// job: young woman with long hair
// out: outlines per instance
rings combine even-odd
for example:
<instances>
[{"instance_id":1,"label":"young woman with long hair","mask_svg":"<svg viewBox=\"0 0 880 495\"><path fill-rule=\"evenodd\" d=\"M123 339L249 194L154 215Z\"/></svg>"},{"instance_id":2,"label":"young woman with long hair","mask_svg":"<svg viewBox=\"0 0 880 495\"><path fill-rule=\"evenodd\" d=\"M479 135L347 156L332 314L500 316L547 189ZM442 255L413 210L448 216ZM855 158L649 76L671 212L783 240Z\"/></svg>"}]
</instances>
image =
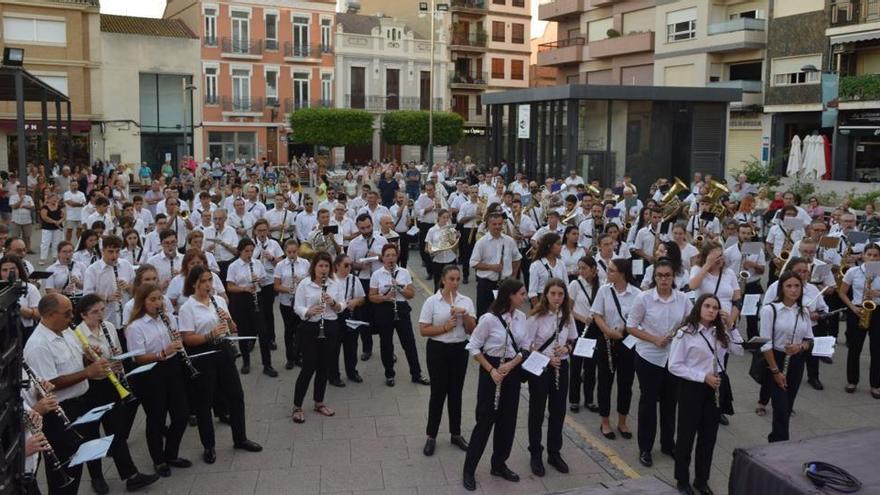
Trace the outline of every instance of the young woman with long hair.
<instances>
[{"instance_id":1,"label":"young woman with long hair","mask_svg":"<svg viewBox=\"0 0 880 495\"><path fill-rule=\"evenodd\" d=\"M357 370L357 346L359 334L357 328L351 329L346 323L348 319L357 320L354 314L357 309L363 305L366 296L362 285L356 276L351 273L352 261L348 255L342 254L336 257L334 261L334 279L341 287L345 298L340 301L344 309L339 315L339 338L336 345L335 356L330 366L329 375L329 383L340 388L346 385L342 380L339 365L339 357L342 352L347 379L360 384L363 380Z\"/></svg>"},{"instance_id":2,"label":"young woman with long hair","mask_svg":"<svg viewBox=\"0 0 880 495\"><path fill-rule=\"evenodd\" d=\"M239 329L239 333L244 336L258 336L264 375L277 378L278 374L271 364L271 344L269 332L265 328L263 316L258 303L260 284L265 275L264 265L253 258L255 245L253 241L246 237L239 241L237 248L238 256L229 266L227 270L227 290L230 300L230 312ZM242 360L241 374L246 374L250 373L250 353L254 347L254 342L250 340L241 340L240 345Z\"/></svg>"},{"instance_id":3,"label":"young woman with long hair","mask_svg":"<svg viewBox=\"0 0 880 495\"><path fill-rule=\"evenodd\" d=\"M535 306L548 281L553 278L558 278L562 280L567 280L568 276L566 267L559 257L562 249L561 238L558 234L551 232L542 236L538 242L535 257L529 268L529 282L528 295L532 305Z\"/></svg>"},{"instance_id":4,"label":"young woman with long hair","mask_svg":"<svg viewBox=\"0 0 880 495\"><path fill-rule=\"evenodd\" d=\"M465 347L469 335L476 326L474 303L470 298L460 293L461 269L453 264L443 268L441 276L442 288L426 300L422 307L419 318L419 331L422 336L428 337L426 345L426 360L431 386L428 419L426 430L427 439L422 452L427 456L433 455L441 421L444 402L447 402L449 427L452 443L461 449L467 451L468 443L461 434L462 392L467 369L468 353Z\"/></svg>"},{"instance_id":5,"label":"young woman with long hair","mask_svg":"<svg viewBox=\"0 0 880 495\"><path fill-rule=\"evenodd\" d=\"M146 262L148 257L142 245L140 234L135 229L128 229L124 231L122 238L124 244L120 254L120 259L124 259L134 266L138 266Z\"/></svg>"},{"instance_id":6,"label":"young woman with long hair","mask_svg":"<svg viewBox=\"0 0 880 495\"><path fill-rule=\"evenodd\" d=\"M515 279L507 278L500 283L497 297L490 306L490 311L482 315L470 338L466 348L480 365L478 383L476 413L476 424L472 432L463 469L463 487L470 491L476 490L475 472L490 435L494 431L493 453L491 464L491 473L513 482L519 481L519 476L505 465L513 444L520 397L520 365L528 353L521 346L527 343L526 315L517 309L526 300L526 291L522 283Z\"/></svg>"},{"instance_id":7,"label":"young woman with long hair","mask_svg":"<svg viewBox=\"0 0 880 495\"><path fill-rule=\"evenodd\" d=\"M657 244L654 254L656 260L664 259L671 265L674 275L674 288L683 291L687 291L690 277L689 271L685 270L678 245L673 241L665 241ZM653 279L654 265L649 265L645 270L644 276L640 287L643 291L652 288Z\"/></svg>"},{"instance_id":8,"label":"young woman with long hair","mask_svg":"<svg viewBox=\"0 0 880 495\"><path fill-rule=\"evenodd\" d=\"M733 328L738 321L740 310L739 306L742 296L739 286L737 276L726 264L723 247L718 242L708 241L702 245L696 264L691 267L689 286L695 292L697 296L708 293L715 295L721 304L722 319L724 318L726 327Z\"/></svg>"},{"instance_id":9,"label":"young woman with long hair","mask_svg":"<svg viewBox=\"0 0 880 495\"><path fill-rule=\"evenodd\" d=\"M425 249L436 248L444 242L441 235L445 236L448 229L453 229L453 236L460 239L460 233L454 229L454 225L449 224L451 215L449 211L445 209L441 209L437 211L437 222L427 231L425 239ZM457 248L429 253L431 261L431 271L434 284L434 293L439 289L441 276L444 267L456 263L456 258Z\"/></svg>"},{"instance_id":10,"label":"young woman with long hair","mask_svg":"<svg viewBox=\"0 0 880 495\"><path fill-rule=\"evenodd\" d=\"M540 477L544 476L542 433L545 409L548 415L547 441L548 463L562 473L569 473L569 467L561 456L562 440L562 429L566 412L566 404L568 392L569 358L578 335L572 315L572 304L563 279L552 278L546 283L540 298L526 321L528 331L527 338L531 351L545 354L551 360L540 376L528 374L529 392L529 410L528 421L530 464L533 474Z\"/></svg>"},{"instance_id":11,"label":"young woman with long hair","mask_svg":"<svg viewBox=\"0 0 880 495\"><path fill-rule=\"evenodd\" d=\"M578 278L569 283L569 292L573 306L572 311L578 335L586 338L597 339L601 338L601 332L592 317L591 309L600 285L596 260L589 256L584 256L578 262ZM595 353L593 357L587 358L572 355L570 367L569 396L570 410L577 413L580 408L580 389L583 384L583 389L585 408L592 412L599 411L593 400L596 381L596 357Z\"/></svg>"},{"instance_id":12,"label":"young woman with long hair","mask_svg":"<svg viewBox=\"0 0 880 495\"><path fill-rule=\"evenodd\" d=\"M579 228L574 226L568 226L563 235L563 245L560 254L560 258L565 266L568 277L567 281L571 282L577 279L579 271L578 265L580 260L587 255L587 251L582 247L578 245L580 234Z\"/></svg>"},{"instance_id":13,"label":"young woman with long hair","mask_svg":"<svg viewBox=\"0 0 880 495\"><path fill-rule=\"evenodd\" d=\"M188 299L185 288L185 281L189 273L194 267L199 266L207 268L207 258L204 252L194 249L190 249L185 253L181 266L181 272L171 279L166 294L172 302L177 313ZM213 275L212 280L213 294L218 297L226 301L227 297L223 284L219 277L211 272Z\"/></svg>"},{"instance_id":14,"label":"young woman with long hair","mask_svg":"<svg viewBox=\"0 0 880 495\"><path fill-rule=\"evenodd\" d=\"M84 265L86 268L101 258L99 239L101 237L94 230L88 229L82 233L79 239L75 253L73 255L73 260Z\"/></svg>"}]
</instances>

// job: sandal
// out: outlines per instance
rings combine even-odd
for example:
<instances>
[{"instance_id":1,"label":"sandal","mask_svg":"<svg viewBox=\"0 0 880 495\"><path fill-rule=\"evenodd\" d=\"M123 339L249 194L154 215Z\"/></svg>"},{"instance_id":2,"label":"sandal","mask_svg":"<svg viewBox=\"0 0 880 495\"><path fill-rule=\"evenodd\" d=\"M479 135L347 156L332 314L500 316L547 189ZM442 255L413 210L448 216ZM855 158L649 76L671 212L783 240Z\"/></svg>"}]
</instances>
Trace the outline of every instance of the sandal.
<instances>
[{"instance_id":1,"label":"sandal","mask_svg":"<svg viewBox=\"0 0 880 495\"><path fill-rule=\"evenodd\" d=\"M767 411L766 407L762 405L758 405L755 410L756 415L761 417L766 416L767 412Z\"/></svg>"},{"instance_id":2,"label":"sandal","mask_svg":"<svg viewBox=\"0 0 880 495\"><path fill-rule=\"evenodd\" d=\"M329 417L333 416L335 415L335 411L324 404L320 404L322 405L315 405L314 410L315 411L324 416Z\"/></svg>"},{"instance_id":3,"label":"sandal","mask_svg":"<svg viewBox=\"0 0 880 495\"><path fill-rule=\"evenodd\" d=\"M856 389L857 386L854 384L847 384L845 388L845 392L848 393L854 393Z\"/></svg>"},{"instance_id":4,"label":"sandal","mask_svg":"<svg viewBox=\"0 0 880 495\"><path fill-rule=\"evenodd\" d=\"M294 407L292 413L292 418L294 423L301 424L305 422L304 412L301 407Z\"/></svg>"}]
</instances>

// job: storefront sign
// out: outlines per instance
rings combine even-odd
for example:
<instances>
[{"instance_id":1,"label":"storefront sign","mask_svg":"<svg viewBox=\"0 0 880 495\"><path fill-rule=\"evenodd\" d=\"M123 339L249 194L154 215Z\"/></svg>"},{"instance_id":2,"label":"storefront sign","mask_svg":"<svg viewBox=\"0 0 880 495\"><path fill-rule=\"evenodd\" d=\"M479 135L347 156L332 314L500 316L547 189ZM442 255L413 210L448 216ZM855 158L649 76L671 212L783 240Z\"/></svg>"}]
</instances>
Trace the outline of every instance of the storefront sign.
<instances>
[{"instance_id":1,"label":"storefront sign","mask_svg":"<svg viewBox=\"0 0 880 495\"><path fill-rule=\"evenodd\" d=\"M526 104L518 105L518 125L517 123L518 138L523 139L528 139L530 136L530 105Z\"/></svg>"},{"instance_id":2,"label":"storefront sign","mask_svg":"<svg viewBox=\"0 0 880 495\"><path fill-rule=\"evenodd\" d=\"M71 121L72 133L88 133L91 128L91 123L87 121ZM15 119L4 119L0 121L0 130L9 133L15 133L17 130L17 123ZM38 132L42 131L42 125L40 121L28 120L25 123L25 132ZM54 119L49 119L47 126L49 133L56 133L56 127ZM67 132L67 125L66 121L62 121L61 128L63 132Z\"/></svg>"},{"instance_id":3,"label":"storefront sign","mask_svg":"<svg viewBox=\"0 0 880 495\"><path fill-rule=\"evenodd\" d=\"M821 85L823 109L822 114L822 128L834 127L837 120L838 110L835 105L838 99L839 87L839 80L837 74L822 74L821 79Z\"/></svg>"},{"instance_id":4,"label":"storefront sign","mask_svg":"<svg viewBox=\"0 0 880 495\"><path fill-rule=\"evenodd\" d=\"M463 134L466 136L486 136L486 131L484 127L467 127L463 129Z\"/></svg>"}]
</instances>

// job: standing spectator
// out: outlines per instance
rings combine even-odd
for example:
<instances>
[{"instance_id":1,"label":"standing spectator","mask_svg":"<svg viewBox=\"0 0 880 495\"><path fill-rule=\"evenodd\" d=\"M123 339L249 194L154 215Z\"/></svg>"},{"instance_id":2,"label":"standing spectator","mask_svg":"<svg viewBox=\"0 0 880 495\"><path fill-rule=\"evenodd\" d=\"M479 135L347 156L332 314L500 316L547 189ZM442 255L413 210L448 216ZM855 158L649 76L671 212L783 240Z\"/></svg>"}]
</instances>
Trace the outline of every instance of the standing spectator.
<instances>
[{"instance_id":1,"label":"standing spectator","mask_svg":"<svg viewBox=\"0 0 880 495\"><path fill-rule=\"evenodd\" d=\"M821 218L824 214L824 209L820 205L818 199L815 197L810 197L808 201L808 205L807 212L809 216L813 219ZM867 206L866 211L867 213Z\"/></svg>"},{"instance_id":2,"label":"standing spectator","mask_svg":"<svg viewBox=\"0 0 880 495\"><path fill-rule=\"evenodd\" d=\"M165 180L169 180L174 176L174 171L173 167L169 161L165 161L161 168L161 175L167 179Z\"/></svg>"},{"instance_id":3,"label":"standing spectator","mask_svg":"<svg viewBox=\"0 0 880 495\"><path fill-rule=\"evenodd\" d=\"M390 171L386 171L380 179L378 186L380 192L382 205L389 209L393 205L396 192L400 185L394 180Z\"/></svg>"},{"instance_id":4,"label":"standing spectator","mask_svg":"<svg viewBox=\"0 0 880 495\"><path fill-rule=\"evenodd\" d=\"M11 209L9 199L10 195L4 184L4 187L0 187L0 221L3 224L8 224L11 218Z\"/></svg>"},{"instance_id":5,"label":"standing spectator","mask_svg":"<svg viewBox=\"0 0 880 495\"><path fill-rule=\"evenodd\" d=\"M55 182L59 187L62 194L69 191L69 185L72 179L71 176L71 171L70 167L65 165L61 169L60 174L54 177Z\"/></svg>"},{"instance_id":6,"label":"standing spectator","mask_svg":"<svg viewBox=\"0 0 880 495\"><path fill-rule=\"evenodd\" d=\"M81 231L82 209L87 202L85 194L79 189L79 181L69 181L69 190L64 193L63 200L66 210L65 239L71 242L74 230L78 238Z\"/></svg>"},{"instance_id":7,"label":"standing spectator","mask_svg":"<svg viewBox=\"0 0 880 495\"><path fill-rule=\"evenodd\" d=\"M414 201L419 198L421 181L421 174L414 164L411 163L407 169L405 174L406 186L406 194Z\"/></svg>"},{"instance_id":8,"label":"standing spectator","mask_svg":"<svg viewBox=\"0 0 880 495\"><path fill-rule=\"evenodd\" d=\"M18 185L16 189L16 194L12 195L10 199L10 205L12 209L12 226L10 234L14 237L19 237L24 241L29 253L32 254L30 239L33 221L32 216L35 209L35 205L32 197L26 194L26 189L24 185Z\"/></svg>"},{"instance_id":9,"label":"standing spectator","mask_svg":"<svg viewBox=\"0 0 880 495\"><path fill-rule=\"evenodd\" d=\"M54 193L48 193L45 203L40 209L41 238L40 251L40 265L44 265L48 256L55 259L57 252L58 244L62 239L62 227L64 224L64 209L60 206L58 196Z\"/></svg>"}]
</instances>

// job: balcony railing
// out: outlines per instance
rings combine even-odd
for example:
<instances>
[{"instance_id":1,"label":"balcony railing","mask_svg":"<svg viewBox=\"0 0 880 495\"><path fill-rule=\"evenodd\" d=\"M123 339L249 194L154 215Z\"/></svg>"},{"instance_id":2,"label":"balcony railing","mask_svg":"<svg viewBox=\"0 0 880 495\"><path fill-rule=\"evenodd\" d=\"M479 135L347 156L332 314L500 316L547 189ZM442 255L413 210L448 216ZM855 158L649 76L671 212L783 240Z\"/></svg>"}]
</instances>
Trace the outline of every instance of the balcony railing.
<instances>
[{"instance_id":1,"label":"balcony railing","mask_svg":"<svg viewBox=\"0 0 880 495\"><path fill-rule=\"evenodd\" d=\"M227 54L249 55L258 56L262 55L263 45L262 40L257 39L227 38L223 37L221 41L222 47L222 53Z\"/></svg>"},{"instance_id":2,"label":"balcony railing","mask_svg":"<svg viewBox=\"0 0 880 495\"><path fill-rule=\"evenodd\" d=\"M204 98L204 104L207 105L216 105L219 103L219 99L217 95L216 94L210 95L212 94L206 94Z\"/></svg>"},{"instance_id":3,"label":"balcony railing","mask_svg":"<svg viewBox=\"0 0 880 495\"><path fill-rule=\"evenodd\" d=\"M80 5L94 7L99 7L99 0L51 0L57 3Z\"/></svg>"},{"instance_id":4,"label":"balcony railing","mask_svg":"<svg viewBox=\"0 0 880 495\"><path fill-rule=\"evenodd\" d=\"M279 45L278 40L274 39L266 39L265 42L265 49L268 50L278 50Z\"/></svg>"},{"instance_id":5,"label":"balcony railing","mask_svg":"<svg viewBox=\"0 0 880 495\"><path fill-rule=\"evenodd\" d=\"M539 44L538 49L539 53L557 49L562 48L573 46L581 46L586 44L585 38L581 37L575 37L556 41Z\"/></svg>"},{"instance_id":6,"label":"balcony railing","mask_svg":"<svg viewBox=\"0 0 880 495\"><path fill-rule=\"evenodd\" d=\"M828 8L828 13L831 27L836 27L859 24L870 22L880 21L880 5L873 1L857 0L837 0L829 3Z\"/></svg>"},{"instance_id":7,"label":"balcony railing","mask_svg":"<svg viewBox=\"0 0 880 495\"><path fill-rule=\"evenodd\" d=\"M333 100L329 99L306 100L291 98L286 98L284 102L284 111L288 113L305 108L319 108L317 107L329 108L333 108Z\"/></svg>"},{"instance_id":8,"label":"balcony railing","mask_svg":"<svg viewBox=\"0 0 880 495\"><path fill-rule=\"evenodd\" d=\"M388 96L347 94L345 97L345 108L360 109L364 109L373 112L379 112L399 110L429 110L429 99L416 96ZM442 98L434 98L434 110L438 111L442 109Z\"/></svg>"},{"instance_id":9,"label":"balcony railing","mask_svg":"<svg viewBox=\"0 0 880 495\"><path fill-rule=\"evenodd\" d=\"M218 43L218 39L214 36L207 36L203 38L203 45L209 47L216 47Z\"/></svg>"},{"instance_id":10,"label":"balcony railing","mask_svg":"<svg viewBox=\"0 0 880 495\"><path fill-rule=\"evenodd\" d=\"M766 28L766 22L764 19L742 18L735 19L711 24L708 27L708 34L713 35L732 32L743 31L764 31Z\"/></svg>"},{"instance_id":11,"label":"balcony railing","mask_svg":"<svg viewBox=\"0 0 880 495\"><path fill-rule=\"evenodd\" d=\"M744 93L759 93L763 91L763 81L747 80L731 80L729 81L715 81L707 83L707 87L733 89L739 89Z\"/></svg>"},{"instance_id":12,"label":"balcony railing","mask_svg":"<svg viewBox=\"0 0 880 495\"><path fill-rule=\"evenodd\" d=\"M453 45L484 48L486 47L488 37L486 32L479 31L474 33L454 32L453 33L450 44Z\"/></svg>"},{"instance_id":13,"label":"balcony railing","mask_svg":"<svg viewBox=\"0 0 880 495\"><path fill-rule=\"evenodd\" d=\"M471 105L467 106L453 106L449 110L459 115L468 123L485 123L485 114L486 116L485 108L481 108L481 113L477 113L478 107Z\"/></svg>"},{"instance_id":14,"label":"balcony railing","mask_svg":"<svg viewBox=\"0 0 880 495\"><path fill-rule=\"evenodd\" d=\"M488 80L488 72L464 71L455 71L450 76L450 84L467 85L486 85Z\"/></svg>"},{"instance_id":15,"label":"balcony railing","mask_svg":"<svg viewBox=\"0 0 880 495\"><path fill-rule=\"evenodd\" d=\"M277 96L267 96L266 99L266 104L265 102L266 107L278 107L280 106L279 99Z\"/></svg>"},{"instance_id":16,"label":"balcony railing","mask_svg":"<svg viewBox=\"0 0 880 495\"><path fill-rule=\"evenodd\" d=\"M328 45L295 44L291 42L285 42L284 47L284 57L291 58L303 58L320 59L323 54L328 53L332 53L332 47Z\"/></svg>"},{"instance_id":17,"label":"balcony railing","mask_svg":"<svg viewBox=\"0 0 880 495\"><path fill-rule=\"evenodd\" d=\"M456 11L458 10L467 12L468 11L487 11L486 3L490 0L452 0L451 5L450 3L451 10Z\"/></svg>"},{"instance_id":18,"label":"balcony railing","mask_svg":"<svg viewBox=\"0 0 880 495\"><path fill-rule=\"evenodd\" d=\"M222 97L222 111L227 112L243 112L247 113L256 112L262 112L264 107L264 99L261 97L251 97L247 98L239 97Z\"/></svg>"}]
</instances>

